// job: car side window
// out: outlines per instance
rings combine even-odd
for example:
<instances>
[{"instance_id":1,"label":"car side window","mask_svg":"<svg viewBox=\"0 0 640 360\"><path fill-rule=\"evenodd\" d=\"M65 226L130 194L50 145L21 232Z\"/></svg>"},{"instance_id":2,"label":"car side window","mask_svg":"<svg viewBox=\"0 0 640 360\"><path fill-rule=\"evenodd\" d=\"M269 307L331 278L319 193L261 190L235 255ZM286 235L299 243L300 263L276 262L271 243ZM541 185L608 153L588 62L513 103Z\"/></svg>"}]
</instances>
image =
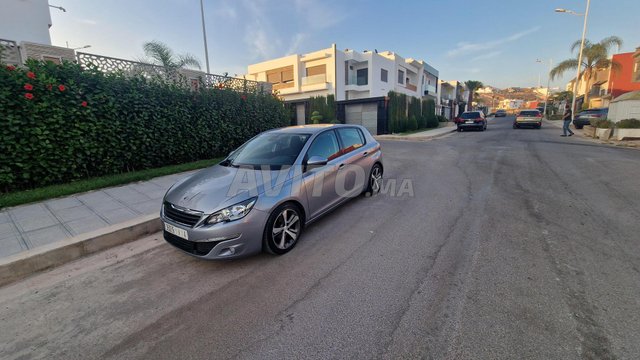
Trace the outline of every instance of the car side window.
<instances>
[{"instance_id":1,"label":"car side window","mask_svg":"<svg viewBox=\"0 0 640 360\"><path fill-rule=\"evenodd\" d=\"M327 159L330 161L340 155L340 150L337 138L333 130L322 133L315 138L308 151L306 157L307 160L313 156L319 156Z\"/></svg>"},{"instance_id":2,"label":"car side window","mask_svg":"<svg viewBox=\"0 0 640 360\"><path fill-rule=\"evenodd\" d=\"M364 144L364 138L362 134L359 129L355 128L341 128L337 130L341 141L343 146L342 153L345 154L355 150L363 146Z\"/></svg>"}]
</instances>

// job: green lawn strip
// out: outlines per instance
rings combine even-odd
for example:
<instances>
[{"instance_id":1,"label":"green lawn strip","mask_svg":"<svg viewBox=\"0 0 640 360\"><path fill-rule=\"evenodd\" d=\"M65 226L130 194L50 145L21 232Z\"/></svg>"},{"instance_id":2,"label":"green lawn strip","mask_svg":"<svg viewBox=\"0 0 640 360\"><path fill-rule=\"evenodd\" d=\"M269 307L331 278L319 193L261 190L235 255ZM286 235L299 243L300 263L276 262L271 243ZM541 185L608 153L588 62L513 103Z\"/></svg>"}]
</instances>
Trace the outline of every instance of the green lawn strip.
<instances>
[{"instance_id":1,"label":"green lawn strip","mask_svg":"<svg viewBox=\"0 0 640 360\"><path fill-rule=\"evenodd\" d=\"M223 158L217 158L213 159L203 160L188 163L119 174L111 175L76 181L71 183L54 185L35 189L4 194L0 194L0 208L20 205L85 192L93 190L147 180L161 176L199 169L218 163Z\"/></svg>"}]
</instances>

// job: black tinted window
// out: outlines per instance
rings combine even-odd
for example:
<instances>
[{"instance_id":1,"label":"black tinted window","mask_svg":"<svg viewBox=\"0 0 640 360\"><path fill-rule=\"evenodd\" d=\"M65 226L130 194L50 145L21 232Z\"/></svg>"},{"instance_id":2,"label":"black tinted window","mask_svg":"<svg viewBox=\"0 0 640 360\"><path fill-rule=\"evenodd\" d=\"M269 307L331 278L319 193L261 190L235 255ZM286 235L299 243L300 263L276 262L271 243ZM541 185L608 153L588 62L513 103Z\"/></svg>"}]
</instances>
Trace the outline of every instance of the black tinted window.
<instances>
[{"instance_id":1,"label":"black tinted window","mask_svg":"<svg viewBox=\"0 0 640 360\"><path fill-rule=\"evenodd\" d=\"M313 142L307 153L307 160L313 156L318 156L331 160L340 155L340 151L339 144L334 131L328 131L319 135Z\"/></svg>"},{"instance_id":2,"label":"black tinted window","mask_svg":"<svg viewBox=\"0 0 640 360\"><path fill-rule=\"evenodd\" d=\"M343 146L343 153L347 153L356 149L364 145L364 139L362 133L358 129L354 128L341 128L343 129L338 129L338 133Z\"/></svg>"},{"instance_id":3,"label":"black tinted window","mask_svg":"<svg viewBox=\"0 0 640 360\"><path fill-rule=\"evenodd\" d=\"M470 112L466 113L463 113L461 117L463 119L473 119L480 118L481 116L479 112Z\"/></svg>"}]
</instances>

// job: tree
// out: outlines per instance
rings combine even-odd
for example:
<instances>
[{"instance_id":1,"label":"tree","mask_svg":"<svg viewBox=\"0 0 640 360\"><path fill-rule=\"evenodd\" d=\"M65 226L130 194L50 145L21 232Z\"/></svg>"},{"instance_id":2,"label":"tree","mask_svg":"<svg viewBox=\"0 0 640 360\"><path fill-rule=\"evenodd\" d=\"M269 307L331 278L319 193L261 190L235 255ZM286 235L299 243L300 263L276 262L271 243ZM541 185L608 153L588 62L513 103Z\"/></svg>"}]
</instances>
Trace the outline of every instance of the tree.
<instances>
[{"instance_id":1,"label":"tree","mask_svg":"<svg viewBox=\"0 0 640 360\"><path fill-rule=\"evenodd\" d=\"M484 87L484 85L481 81L469 80L465 82L465 84L469 91L469 95L468 104L473 107L473 100L475 92L478 89Z\"/></svg>"},{"instance_id":2,"label":"tree","mask_svg":"<svg viewBox=\"0 0 640 360\"><path fill-rule=\"evenodd\" d=\"M592 79L595 72L600 69L605 69L611 67L612 71L620 71L620 64L609 59L609 51L614 45L620 47L623 43L622 39L616 36L610 36L597 43L592 43L588 40L585 40L582 63L582 70L577 81L584 81L586 85L587 90L585 94L584 104L589 104L589 91L592 85ZM575 71L578 67L578 57L562 61L551 70L550 75L552 80L571 70ZM579 51L582 42L578 39L571 47L571 52Z\"/></svg>"},{"instance_id":3,"label":"tree","mask_svg":"<svg viewBox=\"0 0 640 360\"><path fill-rule=\"evenodd\" d=\"M152 64L163 67L167 74L172 74L181 68L190 67L201 68L200 62L192 55L188 54L176 54L164 43L157 41L152 41L144 44L143 47L145 54L151 60L149 60Z\"/></svg>"}]
</instances>

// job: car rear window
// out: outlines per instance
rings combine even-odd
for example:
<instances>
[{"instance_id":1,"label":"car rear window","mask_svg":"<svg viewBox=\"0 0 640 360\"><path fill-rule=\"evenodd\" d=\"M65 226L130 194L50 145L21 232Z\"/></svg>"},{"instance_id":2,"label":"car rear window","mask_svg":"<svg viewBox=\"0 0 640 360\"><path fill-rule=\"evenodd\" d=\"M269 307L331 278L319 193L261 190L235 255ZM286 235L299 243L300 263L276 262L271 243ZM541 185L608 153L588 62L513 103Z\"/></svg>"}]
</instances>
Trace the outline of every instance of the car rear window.
<instances>
[{"instance_id":1,"label":"car rear window","mask_svg":"<svg viewBox=\"0 0 640 360\"><path fill-rule=\"evenodd\" d=\"M463 113L461 117L463 119L473 119L480 118L481 116L479 112L466 112L468 113Z\"/></svg>"},{"instance_id":2,"label":"car rear window","mask_svg":"<svg viewBox=\"0 0 640 360\"><path fill-rule=\"evenodd\" d=\"M541 113L538 111L524 111L520 112L519 116L523 116L534 117L539 115Z\"/></svg>"}]
</instances>

